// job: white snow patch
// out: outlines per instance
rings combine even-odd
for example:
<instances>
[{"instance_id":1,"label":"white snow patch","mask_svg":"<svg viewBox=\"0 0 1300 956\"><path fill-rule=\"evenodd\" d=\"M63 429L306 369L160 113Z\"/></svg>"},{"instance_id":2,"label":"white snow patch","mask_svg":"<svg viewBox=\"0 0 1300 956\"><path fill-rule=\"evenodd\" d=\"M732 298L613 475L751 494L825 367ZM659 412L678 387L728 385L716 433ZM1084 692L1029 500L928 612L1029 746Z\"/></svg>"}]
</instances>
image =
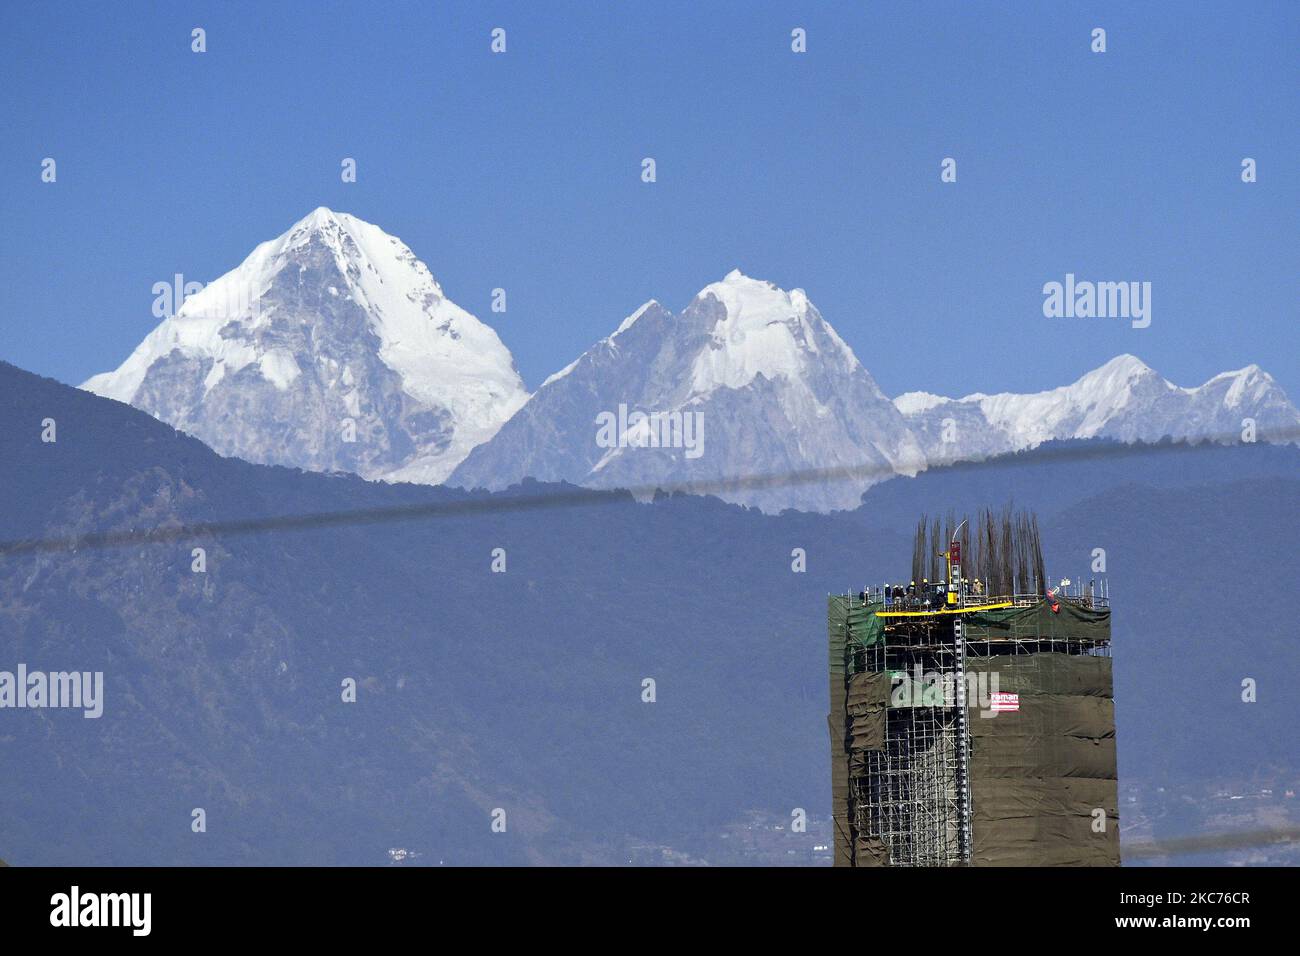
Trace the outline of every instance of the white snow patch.
<instances>
[{"instance_id":1,"label":"white snow patch","mask_svg":"<svg viewBox=\"0 0 1300 956\"><path fill-rule=\"evenodd\" d=\"M952 400L948 398L923 391L914 391L901 394L892 400L895 406L903 415L911 415L926 411Z\"/></svg>"},{"instance_id":2,"label":"white snow patch","mask_svg":"<svg viewBox=\"0 0 1300 956\"><path fill-rule=\"evenodd\" d=\"M548 385L565 377L571 373L578 365L587 353L584 353L557 372L547 377L539 388L544 388Z\"/></svg>"},{"instance_id":3,"label":"white snow patch","mask_svg":"<svg viewBox=\"0 0 1300 956\"><path fill-rule=\"evenodd\" d=\"M803 291L785 292L771 283L749 278L736 269L721 281L705 286L696 300L711 296L723 306L726 315L714 326L712 344L697 355L691 370L691 388L694 393L704 393L720 387L741 388L761 374L768 378L800 379L806 362L815 361L818 351L813 323L825 324L811 307Z\"/></svg>"},{"instance_id":4,"label":"white snow patch","mask_svg":"<svg viewBox=\"0 0 1300 956\"><path fill-rule=\"evenodd\" d=\"M1192 391L1200 391L1225 382L1231 382L1223 397L1224 405L1230 408L1240 407L1247 399L1258 401L1275 383L1273 378L1256 364L1252 364L1242 369L1220 373Z\"/></svg>"},{"instance_id":5,"label":"white snow patch","mask_svg":"<svg viewBox=\"0 0 1300 956\"><path fill-rule=\"evenodd\" d=\"M264 354L259 360L259 368L263 377L273 384L278 390L283 391L287 390L294 380L301 374L301 370L294 358L288 351L281 349L274 349Z\"/></svg>"}]
</instances>

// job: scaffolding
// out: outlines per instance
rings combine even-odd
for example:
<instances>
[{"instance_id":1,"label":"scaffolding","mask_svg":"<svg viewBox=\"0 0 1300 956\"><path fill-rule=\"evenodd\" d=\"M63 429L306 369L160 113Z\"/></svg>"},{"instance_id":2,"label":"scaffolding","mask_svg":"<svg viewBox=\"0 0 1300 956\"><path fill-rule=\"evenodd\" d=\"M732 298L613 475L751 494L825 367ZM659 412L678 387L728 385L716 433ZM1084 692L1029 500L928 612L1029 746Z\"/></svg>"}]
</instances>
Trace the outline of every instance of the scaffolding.
<instances>
[{"instance_id":1,"label":"scaffolding","mask_svg":"<svg viewBox=\"0 0 1300 956\"><path fill-rule=\"evenodd\" d=\"M869 644L847 642L846 681L858 674L889 674L891 693L884 715L883 747L858 752L850 763L848 782L849 812L856 845L877 847L884 864L900 866L961 866L971 862L972 818L969 704L988 703L979 692L980 677L996 669L999 658L1017 657L1021 677L1032 683L1038 657L1089 655L1109 657L1109 639L1045 635L1029 625L1014 625L1005 636L970 638L961 614L927 614L890 616L885 611L882 637ZM845 595L849 606L882 608L865 589L858 596ZM1017 606L1031 605L1017 594L1010 601ZM1089 598L1089 607L1099 607L1102 600Z\"/></svg>"},{"instance_id":2,"label":"scaffolding","mask_svg":"<svg viewBox=\"0 0 1300 956\"><path fill-rule=\"evenodd\" d=\"M1097 806L1118 821L1111 666L1109 658L1110 612L1106 580L1048 581L1036 516L1007 507L998 515L987 509L974 519L919 520L914 544L911 583L865 587L856 595L831 596L828 604L832 769L837 865L927 866L1070 863L1113 865L1119 861L1118 840L1111 831L1093 831Z\"/></svg>"}]
</instances>

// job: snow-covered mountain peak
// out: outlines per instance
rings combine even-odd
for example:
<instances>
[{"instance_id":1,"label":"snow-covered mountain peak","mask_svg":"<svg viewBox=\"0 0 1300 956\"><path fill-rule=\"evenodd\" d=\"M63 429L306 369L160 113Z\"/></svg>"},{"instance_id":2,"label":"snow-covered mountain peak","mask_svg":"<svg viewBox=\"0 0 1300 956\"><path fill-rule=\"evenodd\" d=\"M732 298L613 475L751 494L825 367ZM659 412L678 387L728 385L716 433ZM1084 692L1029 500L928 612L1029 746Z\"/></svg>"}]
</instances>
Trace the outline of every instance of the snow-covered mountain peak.
<instances>
[{"instance_id":1,"label":"snow-covered mountain peak","mask_svg":"<svg viewBox=\"0 0 1300 956\"><path fill-rule=\"evenodd\" d=\"M697 300L711 295L723 305L726 315L722 323L728 330L745 330L758 329L773 322L787 323L801 319L808 310L809 303L802 289L786 292L771 282L751 278L734 268L720 281L709 284L697 294Z\"/></svg>"},{"instance_id":2,"label":"snow-covered mountain peak","mask_svg":"<svg viewBox=\"0 0 1300 956\"><path fill-rule=\"evenodd\" d=\"M719 281L703 287L688 308L687 313L707 312L712 321L709 345L698 353L692 367L692 391L703 394L717 388L742 388L760 375L768 378L804 379L817 364L827 364L837 373L861 368L851 350L823 318L801 288L785 291L773 283L746 276L736 268Z\"/></svg>"},{"instance_id":3,"label":"snow-covered mountain peak","mask_svg":"<svg viewBox=\"0 0 1300 956\"><path fill-rule=\"evenodd\" d=\"M1255 405L1282 392L1272 376L1255 364L1251 364L1241 369L1220 373L1192 391L1214 396L1229 409Z\"/></svg>"},{"instance_id":4,"label":"snow-covered mountain peak","mask_svg":"<svg viewBox=\"0 0 1300 956\"><path fill-rule=\"evenodd\" d=\"M613 334L609 337L611 340L626 331L649 310L660 305L656 299L650 299L629 315L622 321Z\"/></svg>"},{"instance_id":5,"label":"snow-covered mountain peak","mask_svg":"<svg viewBox=\"0 0 1300 956\"><path fill-rule=\"evenodd\" d=\"M890 471L914 472L923 454L900 414L801 290L788 291L735 270L703 288L678 315L651 299L568 366L548 379L493 439L471 453L449 480L467 487L502 488L527 476L605 487L640 487L778 473L793 469L847 467L845 478L794 487L738 487L725 498L773 510L796 506L820 510L855 507L865 487Z\"/></svg>"},{"instance_id":6,"label":"snow-covered mountain peak","mask_svg":"<svg viewBox=\"0 0 1300 956\"><path fill-rule=\"evenodd\" d=\"M1130 354L1121 354L1082 376L1068 388L1081 397L1087 397L1113 394L1120 390L1128 388L1141 381L1148 380L1162 380L1156 372L1135 356Z\"/></svg>"},{"instance_id":7,"label":"snow-covered mountain peak","mask_svg":"<svg viewBox=\"0 0 1300 956\"><path fill-rule=\"evenodd\" d=\"M324 206L319 206L295 223L283 236L291 242L299 243L312 234L331 234L347 230L347 221L360 222L347 213L338 213Z\"/></svg>"},{"instance_id":8,"label":"snow-covered mountain peak","mask_svg":"<svg viewBox=\"0 0 1300 956\"><path fill-rule=\"evenodd\" d=\"M1067 422L1070 437L1091 437L1101 434L1120 413L1140 403L1153 401L1176 389L1140 360L1131 354L1122 354L1082 376L1072 384L1042 392L1025 394L1007 393L967 396L962 402L977 402L987 420L998 428L1005 430L1020 447L1032 446L1060 435Z\"/></svg>"},{"instance_id":9,"label":"snow-covered mountain peak","mask_svg":"<svg viewBox=\"0 0 1300 956\"><path fill-rule=\"evenodd\" d=\"M343 225L347 222L361 222L349 214L343 213L337 213L333 210L325 206L318 206L296 224L293 231L303 227L310 228L318 228L333 225Z\"/></svg>"},{"instance_id":10,"label":"snow-covered mountain peak","mask_svg":"<svg viewBox=\"0 0 1300 956\"><path fill-rule=\"evenodd\" d=\"M1240 369L1225 371L1214 376L1206 383L1224 379L1231 379L1251 381L1258 379L1273 382L1273 378L1257 364L1252 363Z\"/></svg>"},{"instance_id":11,"label":"snow-covered mountain peak","mask_svg":"<svg viewBox=\"0 0 1300 956\"><path fill-rule=\"evenodd\" d=\"M92 377L82 387L137 406L208 441L216 450L254 460L323 468L346 467L369 477L440 481L476 445L487 439L528 398L509 352L493 330L448 299L428 269L401 240L352 215L318 207L276 238L258 245L239 266L187 297L173 316L165 318L117 370ZM369 421L368 440L340 438L340 420ZM309 432L286 442L305 446L296 452L275 445L274 435L284 436L286 423ZM295 409L278 420L272 410L285 402ZM266 433L256 424L264 413Z\"/></svg>"},{"instance_id":12,"label":"snow-covered mountain peak","mask_svg":"<svg viewBox=\"0 0 1300 956\"><path fill-rule=\"evenodd\" d=\"M277 252L285 254L316 244L329 248L338 258L340 267L347 271L348 264L356 263L363 277L368 274L381 282L390 281L402 273L411 273L406 279L441 296L442 288L426 267L401 240L385 232L379 227L349 214L337 212L323 206L317 208L296 223L279 239L273 242Z\"/></svg>"}]
</instances>

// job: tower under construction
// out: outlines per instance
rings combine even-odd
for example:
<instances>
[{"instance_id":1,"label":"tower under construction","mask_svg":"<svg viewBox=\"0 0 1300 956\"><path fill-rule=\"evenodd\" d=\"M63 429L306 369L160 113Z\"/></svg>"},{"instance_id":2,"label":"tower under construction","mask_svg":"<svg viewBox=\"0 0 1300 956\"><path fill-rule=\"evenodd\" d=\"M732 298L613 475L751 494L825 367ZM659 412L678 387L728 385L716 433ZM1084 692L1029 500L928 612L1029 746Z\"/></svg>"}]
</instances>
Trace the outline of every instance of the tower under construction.
<instances>
[{"instance_id":1,"label":"tower under construction","mask_svg":"<svg viewBox=\"0 0 1300 956\"><path fill-rule=\"evenodd\" d=\"M1109 603L1105 582L1047 581L1036 518L1008 510L967 521L920 519L909 583L884 584L829 598L830 718L836 866L1058 865L1118 865L1120 861Z\"/></svg>"}]
</instances>

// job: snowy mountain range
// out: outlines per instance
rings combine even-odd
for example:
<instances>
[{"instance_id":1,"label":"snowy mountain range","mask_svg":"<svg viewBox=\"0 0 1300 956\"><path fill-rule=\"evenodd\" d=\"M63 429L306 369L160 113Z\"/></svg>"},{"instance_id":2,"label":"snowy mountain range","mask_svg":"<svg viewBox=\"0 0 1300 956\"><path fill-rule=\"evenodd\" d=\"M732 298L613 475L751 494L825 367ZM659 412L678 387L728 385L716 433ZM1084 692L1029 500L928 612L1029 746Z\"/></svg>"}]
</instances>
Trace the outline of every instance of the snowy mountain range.
<instances>
[{"instance_id":1,"label":"snowy mountain range","mask_svg":"<svg viewBox=\"0 0 1300 956\"><path fill-rule=\"evenodd\" d=\"M1285 443L1300 439L1300 416L1272 377L1255 365L1217 375L1198 387L1184 388L1170 383L1136 357L1128 354L1117 357L1066 386L1038 393L971 394L958 400L916 391L898 396L894 402L922 443L929 461L976 460L1010 451L1034 447L1046 441L1076 438L1112 438L1127 442L1153 442L1161 439L1234 441L1243 438L1246 418L1254 422L1255 440Z\"/></svg>"},{"instance_id":2,"label":"snowy mountain range","mask_svg":"<svg viewBox=\"0 0 1300 956\"><path fill-rule=\"evenodd\" d=\"M1036 394L976 394L956 399L912 391L891 401L801 289L786 291L736 271L702 289L677 315L652 299L529 397L506 348L492 330L446 298L424 264L401 241L354 217L320 208L251 254L238 268L184 299L117 370L90 378L83 388L136 406L228 454L256 462L355 472L367 478L502 489L527 477L601 487L700 486L728 500L763 508L823 511L855 507L867 486L897 474L912 474L937 461L978 459L1055 439L1105 437L1131 442L1164 438L1234 440L1251 418L1260 441L1296 441L1300 416L1273 379L1256 366L1219 375L1195 389L1174 386L1131 355L1120 356L1068 386Z\"/></svg>"}]
</instances>

